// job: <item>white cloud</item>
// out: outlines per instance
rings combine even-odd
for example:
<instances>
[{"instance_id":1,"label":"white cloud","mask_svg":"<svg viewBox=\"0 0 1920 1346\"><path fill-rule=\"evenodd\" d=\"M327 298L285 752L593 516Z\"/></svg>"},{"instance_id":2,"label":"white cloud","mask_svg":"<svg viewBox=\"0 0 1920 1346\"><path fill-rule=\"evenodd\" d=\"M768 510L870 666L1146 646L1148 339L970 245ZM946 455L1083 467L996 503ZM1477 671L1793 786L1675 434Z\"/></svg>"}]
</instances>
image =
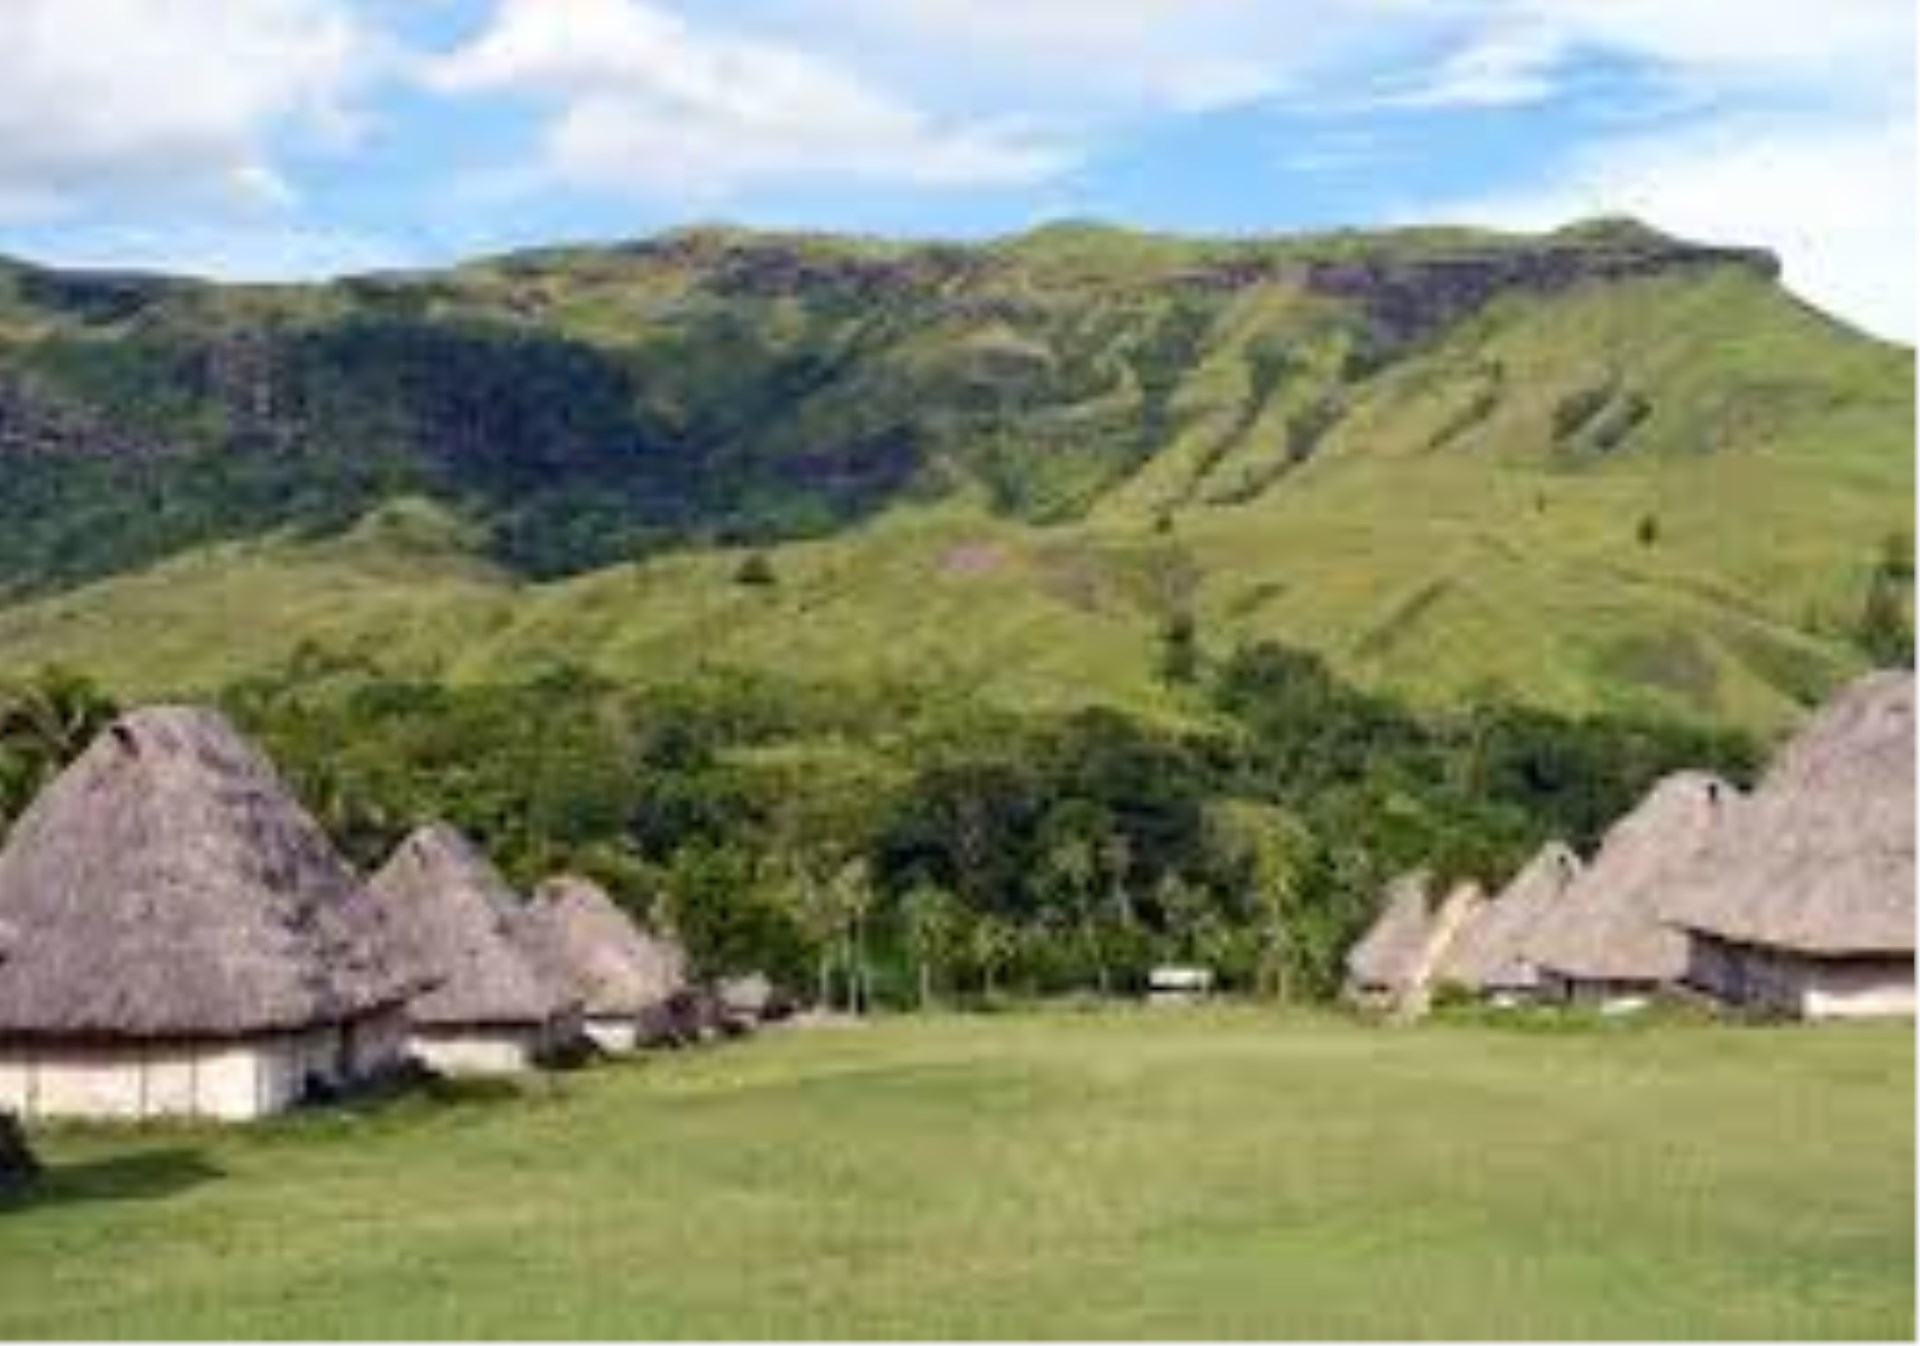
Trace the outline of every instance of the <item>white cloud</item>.
<instances>
[{"instance_id":1,"label":"white cloud","mask_svg":"<svg viewBox=\"0 0 1920 1346\"><path fill-rule=\"evenodd\" d=\"M275 215L252 220L118 224L57 229L32 251L35 260L49 265L142 269L228 281L274 282L346 275L413 264L422 260L409 248L394 239L342 229L302 226Z\"/></svg>"},{"instance_id":2,"label":"white cloud","mask_svg":"<svg viewBox=\"0 0 1920 1346\"><path fill-rule=\"evenodd\" d=\"M1915 131L1910 120L1844 122L1734 117L1691 129L1631 137L1590 146L1540 184L1476 199L1421 206L1416 216L1535 229L1600 214L1630 213L1685 238L1768 245L1783 257L1788 285L1815 303L1884 336L1911 341L1916 333L1916 230Z\"/></svg>"},{"instance_id":3,"label":"white cloud","mask_svg":"<svg viewBox=\"0 0 1920 1346\"><path fill-rule=\"evenodd\" d=\"M1683 70L1710 72L1718 76L1751 75L1772 79L1799 74L1829 84L1836 68L1879 67L1887 77L1909 71L1915 30L1911 0L1834 0L1811 11L1807 0L1505 0L1492 11L1495 22L1520 23L1560 32L1568 43L1637 56Z\"/></svg>"},{"instance_id":4,"label":"white cloud","mask_svg":"<svg viewBox=\"0 0 1920 1346\"><path fill-rule=\"evenodd\" d=\"M1045 0L981 3L976 0L790 0L812 31L838 33L842 42L912 69L916 81L946 97L962 100L1014 97L1073 119L1155 111L1198 112L1251 103L1298 87L1362 55L1409 49L1441 20L1427 0L1102 0Z\"/></svg>"},{"instance_id":5,"label":"white cloud","mask_svg":"<svg viewBox=\"0 0 1920 1346\"><path fill-rule=\"evenodd\" d=\"M336 0L8 0L0 6L0 212L43 217L100 204L189 199L272 206L286 203L294 193L276 163L275 138L289 131L340 141L354 128L349 93L368 69L372 41L350 10Z\"/></svg>"},{"instance_id":6,"label":"white cloud","mask_svg":"<svg viewBox=\"0 0 1920 1346\"><path fill-rule=\"evenodd\" d=\"M1500 107L1541 102L1557 91L1556 69L1570 52L1566 34L1544 25L1517 23L1495 27L1448 53L1435 67L1403 91L1391 93L1377 100L1380 105L1391 107Z\"/></svg>"},{"instance_id":7,"label":"white cloud","mask_svg":"<svg viewBox=\"0 0 1920 1346\"><path fill-rule=\"evenodd\" d=\"M694 200L720 199L746 187L823 180L852 180L934 187L1019 184L1043 179L1065 167L1070 157L1060 146L1011 120L941 121L844 65L795 46L698 25L648 0L505 0L483 33L433 66L429 82L447 93L516 92L550 100L558 107L545 136L546 171L565 182Z\"/></svg>"},{"instance_id":8,"label":"white cloud","mask_svg":"<svg viewBox=\"0 0 1920 1346\"><path fill-rule=\"evenodd\" d=\"M1915 28L1912 0L1835 0L1812 15L1807 0L1460 0L1450 11L1462 24L1447 55L1431 70L1394 95L1394 101L1423 106L1508 104L1539 101L1554 93L1565 70L1579 54L1606 54L1642 63L1658 74L1721 95L1763 90L1773 96L1801 86L1850 97L1893 97L1910 86ZM1838 88L1835 75L1847 72L1846 88Z\"/></svg>"}]
</instances>

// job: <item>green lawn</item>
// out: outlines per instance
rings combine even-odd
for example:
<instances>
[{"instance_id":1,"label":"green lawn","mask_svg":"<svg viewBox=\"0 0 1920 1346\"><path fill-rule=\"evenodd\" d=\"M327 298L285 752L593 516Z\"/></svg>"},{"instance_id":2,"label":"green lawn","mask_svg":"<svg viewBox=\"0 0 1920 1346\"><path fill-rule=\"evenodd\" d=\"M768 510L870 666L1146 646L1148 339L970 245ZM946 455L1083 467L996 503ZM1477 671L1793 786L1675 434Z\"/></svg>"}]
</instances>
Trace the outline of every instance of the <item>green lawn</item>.
<instances>
[{"instance_id":1,"label":"green lawn","mask_svg":"<svg viewBox=\"0 0 1920 1346\"><path fill-rule=\"evenodd\" d=\"M59 1132L38 1138L55 1176L32 1202L0 1207L0 1336L1358 1336L1909 1337L1914 1329L1914 1090L1912 1030L1648 1027L1554 1031L1369 1028L1334 1019L1224 1011L949 1019L770 1037L710 1052L588 1071L518 1095L400 1103L369 1116L317 1115L248 1131Z\"/></svg>"}]
</instances>

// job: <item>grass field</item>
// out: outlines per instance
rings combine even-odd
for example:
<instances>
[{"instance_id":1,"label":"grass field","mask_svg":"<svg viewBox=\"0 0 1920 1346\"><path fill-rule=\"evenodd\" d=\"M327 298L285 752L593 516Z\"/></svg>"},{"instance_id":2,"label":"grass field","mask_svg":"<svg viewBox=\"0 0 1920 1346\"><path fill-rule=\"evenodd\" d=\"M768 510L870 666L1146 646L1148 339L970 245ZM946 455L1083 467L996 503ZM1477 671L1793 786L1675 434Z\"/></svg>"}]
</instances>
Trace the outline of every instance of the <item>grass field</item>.
<instances>
[{"instance_id":1,"label":"grass field","mask_svg":"<svg viewBox=\"0 0 1920 1346\"><path fill-rule=\"evenodd\" d=\"M1330 1019L1225 1011L1159 1017L1129 1013L897 1021L846 1031L777 1035L708 1053L595 1069L523 1093L403 1102L367 1115L315 1115L248 1131L59 1132L38 1138L54 1175L33 1200L0 1207L0 1336L74 1336L1332 1336L1908 1337L1914 1317L1913 1043L1911 1029L1747 1029L1683 1026L1541 1031L1444 1026L1387 1031Z\"/></svg>"}]
</instances>

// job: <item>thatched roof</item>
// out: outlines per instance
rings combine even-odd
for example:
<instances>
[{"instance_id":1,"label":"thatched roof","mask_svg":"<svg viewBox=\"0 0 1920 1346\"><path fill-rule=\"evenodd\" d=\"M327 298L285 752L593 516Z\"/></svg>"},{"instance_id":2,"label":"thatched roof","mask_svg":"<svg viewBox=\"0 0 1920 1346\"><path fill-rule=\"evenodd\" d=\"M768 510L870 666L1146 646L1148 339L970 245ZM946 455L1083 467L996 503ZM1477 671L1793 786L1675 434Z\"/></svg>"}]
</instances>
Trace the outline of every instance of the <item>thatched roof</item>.
<instances>
[{"instance_id":1,"label":"thatched roof","mask_svg":"<svg viewBox=\"0 0 1920 1346\"><path fill-rule=\"evenodd\" d=\"M115 720L40 796L19 821L0 860L0 1037L128 1039L234 1037L346 1020L404 998L410 984L385 954L385 932L362 884L262 756L215 710L159 706Z\"/></svg>"},{"instance_id":2,"label":"thatched roof","mask_svg":"<svg viewBox=\"0 0 1920 1346\"><path fill-rule=\"evenodd\" d=\"M1533 931L1544 921L1552 919L1566 889L1582 871L1579 857L1562 843L1545 845L1493 901L1479 908L1467 920L1439 964L1437 980L1483 992L1532 990L1538 983L1538 969L1525 954L1525 946Z\"/></svg>"},{"instance_id":3,"label":"thatched roof","mask_svg":"<svg viewBox=\"0 0 1920 1346\"><path fill-rule=\"evenodd\" d=\"M579 996L552 973L518 927L523 903L489 861L458 830L437 823L415 831L397 849L368 885L395 930L398 950L430 989L409 1003L413 1022L430 1027L536 1025L561 1017L579 1005Z\"/></svg>"},{"instance_id":4,"label":"thatched roof","mask_svg":"<svg viewBox=\"0 0 1920 1346\"><path fill-rule=\"evenodd\" d=\"M1432 934L1433 917L1428 904L1428 890L1433 880L1426 871L1417 871L1397 877L1386 890L1383 906L1372 927L1348 953L1346 963L1349 982L1356 987L1399 992L1415 986Z\"/></svg>"},{"instance_id":5,"label":"thatched roof","mask_svg":"<svg viewBox=\"0 0 1920 1346\"><path fill-rule=\"evenodd\" d=\"M1739 805L1739 792L1728 783L1706 773L1682 771L1660 781L1637 808L1610 829L1596 858L1562 893L1552 918L1538 924L1523 942L1523 956L1542 968L1578 981L1661 983L1677 980L1686 966L1685 936L1660 918L1660 902L1672 883L1699 859L1712 834Z\"/></svg>"},{"instance_id":6,"label":"thatched roof","mask_svg":"<svg viewBox=\"0 0 1920 1346\"><path fill-rule=\"evenodd\" d=\"M557 876L541 883L521 917L525 935L547 966L564 978L583 1002L587 1013L598 1018L636 1015L666 1001L686 984L686 955L676 942L648 935L596 883L578 876Z\"/></svg>"},{"instance_id":7,"label":"thatched roof","mask_svg":"<svg viewBox=\"0 0 1920 1346\"><path fill-rule=\"evenodd\" d=\"M1874 674L1850 686L1785 747L1751 797L1709 845L1702 862L1666 895L1662 913L1678 924L1738 941L1830 956L1915 952L1915 864L1914 677L1908 672Z\"/></svg>"}]
</instances>

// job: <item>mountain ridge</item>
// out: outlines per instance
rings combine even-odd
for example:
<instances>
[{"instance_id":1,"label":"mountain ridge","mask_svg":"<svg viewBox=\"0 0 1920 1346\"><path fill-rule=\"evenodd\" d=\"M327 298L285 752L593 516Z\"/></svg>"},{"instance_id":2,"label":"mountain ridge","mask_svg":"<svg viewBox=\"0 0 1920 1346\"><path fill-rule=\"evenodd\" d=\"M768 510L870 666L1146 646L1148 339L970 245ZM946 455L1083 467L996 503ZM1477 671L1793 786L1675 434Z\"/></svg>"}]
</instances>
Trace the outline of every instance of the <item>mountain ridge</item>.
<instances>
[{"instance_id":1,"label":"mountain ridge","mask_svg":"<svg viewBox=\"0 0 1920 1346\"><path fill-rule=\"evenodd\" d=\"M980 673L1015 699L1092 689L1134 706L1166 701L1147 673L1156 627L1189 610L1214 645L1264 635L1316 646L1360 677L1457 699L1490 678L1552 705L1635 703L1707 718L1774 724L1856 664L1847 628L1884 537L1902 526L1912 482L1910 355L1841 326L1782 290L1770 253L1690 244L1614 219L1533 236L1450 229L1211 240L1066 224L975 245L698 229L622 245L526 250L434 271L360 276L324 284L232 287L151 275L0 268L0 594L0 654L126 666L87 626L195 592L196 557L319 575L360 544L347 529L402 497L448 512L465 553L546 627L624 677L648 657L684 669L670 596L645 598L617 636L587 614L635 575L697 574L744 626L698 638L766 667L785 649L885 640L911 651L914 596L886 574L891 565L967 594L964 620L980 631L1011 624L998 658L1057 670L1042 678ZM852 597L780 613L781 594L734 593L725 571L756 547L788 578L830 554ZM509 667L523 637L477 628L420 657L449 672ZM288 653L203 630L216 658L172 665L223 676ZM903 561L893 517L937 519L935 552ZM348 628L378 647L383 619L345 614L287 642ZM836 677L890 664L824 650L805 657ZM1122 678L1088 671L1125 649L1135 668ZM1000 546L986 571L943 560Z\"/></svg>"}]
</instances>

